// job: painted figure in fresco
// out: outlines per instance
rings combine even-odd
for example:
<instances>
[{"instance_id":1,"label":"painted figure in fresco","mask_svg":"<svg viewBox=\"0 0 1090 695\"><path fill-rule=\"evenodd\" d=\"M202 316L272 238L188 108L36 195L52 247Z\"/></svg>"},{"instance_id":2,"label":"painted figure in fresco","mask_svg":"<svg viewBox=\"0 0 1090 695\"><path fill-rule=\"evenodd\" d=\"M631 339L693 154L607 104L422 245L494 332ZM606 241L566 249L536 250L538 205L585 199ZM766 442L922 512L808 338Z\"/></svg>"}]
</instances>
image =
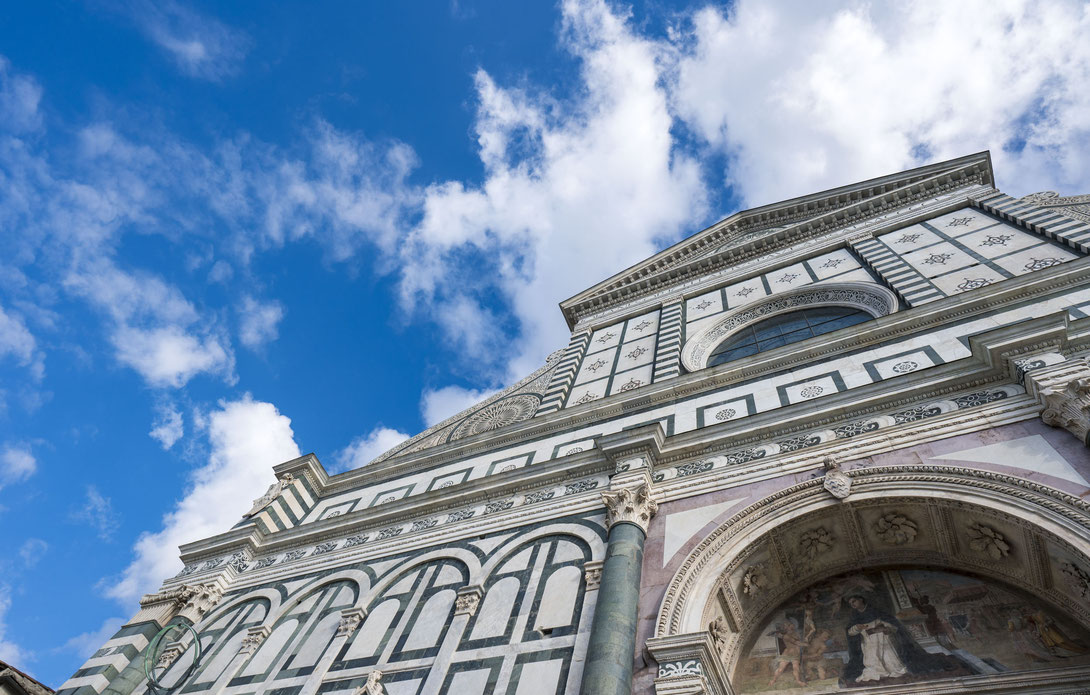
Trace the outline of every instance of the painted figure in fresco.
<instances>
[{"instance_id":1,"label":"painted figure in fresco","mask_svg":"<svg viewBox=\"0 0 1090 695\"><path fill-rule=\"evenodd\" d=\"M928 633L943 647L951 651L959 649L953 638L953 631L951 627L939 614L938 610L931 602L928 595L920 595L918 585L913 583L909 598L913 606L923 614L925 618L924 626Z\"/></svg>"},{"instance_id":2,"label":"painted figure in fresco","mask_svg":"<svg viewBox=\"0 0 1090 695\"><path fill-rule=\"evenodd\" d=\"M786 620L779 623L776 631L772 634L777 637L780 648L780 654L772 663L774 670L769 685L774 685L778 678L790 667L796 682L800 685L805 685L803 678L802 666L803 650L806 645L802 638L794 621Z\"/></svg>"},{"instance_id":3,"label":"painted figure in fresco","mask_svg":"<svg viewBox=\"0 0 1090 695\"><path fill-rule=\"evenodd\" d=\"M1041 641L1035 625L1027 616L1023 616L1022 611L1016 610L1011 610L1008 617L1007 626L1008 633L1017 652L1038 663L1047 663L1056 659L1045 647Z\"/></svg>"},{"instance_id":4,"label":"painted figure in fresco","mask_svg":"<svg viewBox=\"0 0 1090 695\"><path fill-rule=\"evenodd\" d=\"M919 645L897 618L884 611L869 605L866 598L857 594L846 599L851 611L846 627L849 657L841 678L841 685L857 685L876 681L960 670L961 663L945 655L930 654Z\"/></svg>"},{"instance_id":5,"label":"painted figure in fresco","mask_svg":"<svg viewBox=\"0 0 1090 695\"><path fill-rule=\"evenodd\" d=\"M828 678L828 662L825 656L830 649L829 641L833 635L828 629L815 629L806 640L802 655L802 668L805 679L811 677L811 669L816 670L816 679L821 680Z\"/></svg>"},{"instance_id":6,"label":"painted figure in fresco","mask_svg":"<svg viewBox=\"0 0 1090 695\"><path fill-rule=\"evenodd\" d=\"M1042 610L1037 610L1026 618L1034 627L1040 641L1043 645L1052 655L1065 658L1087 653L1087 649L1069 639L1056 623L1053 618Z\"/></svg>"}]
</instances>

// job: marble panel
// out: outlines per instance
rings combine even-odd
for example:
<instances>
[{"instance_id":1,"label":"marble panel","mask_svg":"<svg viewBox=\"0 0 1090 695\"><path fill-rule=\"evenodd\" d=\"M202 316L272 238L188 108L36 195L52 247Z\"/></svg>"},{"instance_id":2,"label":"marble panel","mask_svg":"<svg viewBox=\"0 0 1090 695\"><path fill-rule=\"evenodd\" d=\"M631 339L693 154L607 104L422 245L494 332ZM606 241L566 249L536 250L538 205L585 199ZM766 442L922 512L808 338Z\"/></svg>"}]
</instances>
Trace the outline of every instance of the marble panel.
<instances>
[{"instance_id":1,"label":"marble panel","mask_svg":"<svg viewBox=\"0 0 1090 695\"><path fill-rule=\"evenodd\" d=\"M474 624L470 634L470 639L475 640L505 635L521 586L521 582L519 578L513 576L503 578L491 586L488 590L474 620Z\"/></svg>"},{"instance_id":2,"label":"marble panel","mask_svg":"<svg viewBox=\"0 0 1090 695\"><path fill-rule=\"evenodd\" d=\"M615 324L611 326L597 330L593 334L590 341L587 353L601 350L609 347L613 347L619 344L624 326L623 324Z\"/></svg>"},{"instance_id":3,"label":"marble panel","mask_svg":"<svg viewBox=\"0 0 1090 695\"><path fill-rule=\"evenodd\" d=\"M620 355L617 362L616 371L622 371L652 363L654 359L655 347L655 335L625 344L620 349Z\"/></svg>"},{"instance_id":4,"label":"marble panel","mask_svg":"<svg viewBox=\"0 0 1090 695\"><path fill-rule=\"evenodd\" d=\"M650 384L652 379L652 365L648 365L634 369L622 372L618 372L614 377L610 389L610 394L633 390L640 387Z\"/></svg>"},{"instance_id":5,"label":"marble panel","mask_svg":"<svg viewBox=\"0 0 1090 695\"><path fill-rule=\"evenodd\" d=\"M556 692L563 667L563 660L541 661L527 662L521 665L521 671L515 695L550 695Z\"/></svg>"},{"instance_id":6,"label":"marble panel","mask_svg":"<svg viewBox=\"0 0 1090 695\"><path fill-rule=\"evenodd\" d=\"M926 351L921 349L913 352L884 359L876 360L869 363L880 379L887 379L927 368L935 365L937 361Z\"/></svg>"},{"instance_id":7,"label":"marble panel","mask_svg":"<svg viewBox=\"0 0 1090 695\"><path fill-rule=\"evenodd\" d=\"M1004 275L989 266L982 264L976 264L932 279L932 283L941 291L949 296L995 283L1005 279Z\"/></svg>"},{"instance_id":8,"label":"marble panel","mask_svg":"<svg viewBox=\"0 0 1090 695\"><path fill-rule=\"evenodd\" d=\"M806 262L816 277L821 280L847 272L861 267L854 255L845 249L839 249L833 252L810 259Z\"/></svg>"},{"instance_id":9,"label":"marble panel","mask_svg":"<svg viewBox=\"0 0 1090 695\"><path fill-rule=\"evenodd\" d=\"M744 417L753 413L754 408L752 398L743 396L701 407L699 421L705 426L712 425L722 422L726 422Z\"/></svg>"},{"instance_id":10,"label":"marble panel","mask_svg":"<svg viewBox=\"0 0 1090 695\"><path fill-rule=\"evenodd\" d=\"M896 253L902 255L916 251L943 241L942 237L920 225L914 225L877 237Z\"/></svg>"},{"instance_id":11,"label":"marble panel","mask_svg":"<svg viewBox=\"0 0 1090 695\"><path fill-rule=\"evenodd\" d=\"M774 294L798 288L809 284L813 281L803 263L798 263L793 265L782 268L766 275L769 286Z\"/></svg>"},{"instance_id":12,"label":"marble panel","mask_svg":"<svg viewBox=\"0 0 1090 695\"><path fill-rule=\"evenodd\" d=\"M1016 275L1020 275L1049 267L1078 258L1077 254L1060 248L1054 244L1045 243L995 260L994 262L1001 267Z\"/></svg>"},{"instance_id":13,"label":"marble panel","mask_svg":"<svg viewBox=\"0 0 1090 695\"><path fill-rule=\"evenodd\" d=\"M924 276L930 278L961 268L976 264L977 260L965 251L949 242L941 242L930 247L903 255L904 260L911 265Z\"/></svg>"},{"instance_id":14,"label":"marble panel","mask_svg":"<svg viewBox=\"0 0 1090 695\"><path fill-rule=\"evenodd\" d=\"M660 312L656 309L655 311L627 320L625 331L624 338L626 342L657 334L660 318Z\"/></svg>"},{"instance_id":15,"label":"marble panel","mask_svg":"<svg viewBox=\"0 0 1090 695\"><path fill-rule=\"evenodd\" d=\"M575 603L578 597L583 578L581 568L576 566L566 566L552 572L547 580L542 594L534 629L542 632L556 628L571 625L574 620Z\"/></svg>"},{"instance_id":16,"label":"marble panel","mask_svg":"<svg viewBox=\"0 0 1090 695\"><path fill-rule=\"evenodd\" d=\"M686 318L690 321L721 312L724 308L721 299L721 293L718 289L713 291L687 300L686 307Z\"/></svg>"},{"instance_id":17,"label":"marble panel","mask_svg":"<svg viewBox=\"0 0 1090 695\"><path fill-rule=\"evenodd\" d=\"M743 282L734 284L726 287L725 292L729 309L733 309L747 304L767 296L768 294L760 277L755 277Z\"/></svg>"},{"instance_id":18,"label":"marble panel","mask_svg":"<svg viewBox=\"0 0 1090 695\"><path fill-rule=\"evenodd\" d=\"M567 402L568 407L581 404L602 398L606 395L606 390L608 383L608 379L603 378L592 382L577 385L573 387L569 395Z\"/></svg>"},{"instance_id":19,"label":"marble panel","mask_svg":"<svg viewBox=\"0 0 1090 695\"><path fill-rule=\"evenodd\" d=\"M950 213L928 220L929 224L951 237L960 237L984 228L1000 224L1005 224L985 213L970 207L966 207Z\"/></svg>"},{"instance_id":20,"label":"marble panel","mask_svg":"<svg viewBox=\"0 0 1090 695\"><path fill-rule=\"evenodd\" d=\"M403 648L405 651L429 648L437 645L440 636L449 619L454 603L456 595L454 590L446 589L431 596L420 609L415 623L406 640Z\"/></svg>"},{"instance_id":21,"label":"marble panel","mask_svg":"<svg viewBox=\"0 0 1090 695\"><path fill-rule=\"evenodd\" d=\"M1040 244L1043 238L1038 235L1031 234L1011 226L1003 224L961 236L957 241L975 252L987 258L993 258L1026 248Z\"/></svg>"},{"instance_id":22,"label":"marble panel","mask_svg":"<svg viewBox=\"0 0 1090 695\"><path fill-rule=\"evenodd\" d=\"M816 378L779 387L780 391L788 402L792 404L813 399L818 397L835 393L840 389L830 374Z\"/></svg>"},{"instance_id":23,"label":"marble panel","mask_svg":"<svg viewBox=\"0 0 1090 695\"><path fill-rule=\"evenodd\" d=\"M458 671L452 678L447 692L460 695L485 695L489 682L492 671L491 669L480 669L471 671Z\"/></svg>"},{"instance_id":24,"label":"marble panel","mask_svg":"<svg viewBox=\"0 0 1090 695\"><path fill-rule=\"evenodd\" d=\"M614 347L606 350L587 355L583 361L574 383L580 384L608 376L612 371L618 349Z\"/></svg>"}]
</instances>

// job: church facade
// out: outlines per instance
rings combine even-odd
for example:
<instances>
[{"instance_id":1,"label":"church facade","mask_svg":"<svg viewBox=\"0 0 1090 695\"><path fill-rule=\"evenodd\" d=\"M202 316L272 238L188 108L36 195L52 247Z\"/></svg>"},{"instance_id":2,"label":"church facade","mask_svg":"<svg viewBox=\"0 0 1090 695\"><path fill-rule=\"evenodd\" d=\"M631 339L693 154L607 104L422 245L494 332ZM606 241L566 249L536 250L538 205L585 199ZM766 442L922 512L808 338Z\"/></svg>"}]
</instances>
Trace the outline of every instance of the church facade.
<instances>
[{"instance_id":1,"label":"church facade","mask_svg":"<svg viewBox=\"0 0 1090 695\"><path fill-rule=\"evenodd\" d=\"M1090 258L1090 198L1041 193L1016 199L996 189L987 152L738 213L561 303L571 341L521 382L401 444L365 467L330 477L313 454L275 466L276 483L231 530L181 547L184 570L141 601L141 610L58 691L60 695L140 695L166 691L198 695L486 695L718 695L758 693L1090 693Z\"/></svg>"}]
</instances>

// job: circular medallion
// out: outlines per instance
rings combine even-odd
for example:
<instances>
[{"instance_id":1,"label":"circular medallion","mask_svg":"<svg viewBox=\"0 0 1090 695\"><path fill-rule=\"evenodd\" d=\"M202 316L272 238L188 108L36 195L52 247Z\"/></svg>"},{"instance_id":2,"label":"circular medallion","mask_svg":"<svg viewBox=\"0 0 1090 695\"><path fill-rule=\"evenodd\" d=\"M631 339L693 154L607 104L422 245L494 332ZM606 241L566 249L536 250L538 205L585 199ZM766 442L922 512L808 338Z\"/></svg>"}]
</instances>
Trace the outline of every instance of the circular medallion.
<instances>
[{"instance_id":1,"label":"circular medallion","mask_svg":"<svg viewBox=\"0 0 1090 695\"><path fill-rule=\"evenodd\" d=\"M457 426L450 436L451 441L498 429L509 425L529 419L536 412L541 400L538 396L531 394L519 394L498 401L487 406L470 415Z\"/></svg>"}]
</instances>

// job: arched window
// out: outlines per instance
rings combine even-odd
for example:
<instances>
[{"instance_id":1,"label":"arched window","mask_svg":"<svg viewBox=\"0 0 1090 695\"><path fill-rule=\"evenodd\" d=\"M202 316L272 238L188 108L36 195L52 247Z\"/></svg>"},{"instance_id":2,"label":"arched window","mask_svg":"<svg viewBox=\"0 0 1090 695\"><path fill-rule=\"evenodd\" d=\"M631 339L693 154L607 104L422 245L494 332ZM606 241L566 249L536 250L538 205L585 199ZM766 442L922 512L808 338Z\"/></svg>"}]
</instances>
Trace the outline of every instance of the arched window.
<instances>
[{"instance_id":1,"label":"arched window","mask_svg":"<svg viewBox=\"0 0 1090 695\"><path fill-rule=\"evenodd\" d=\"M777 315L742 328L729 337L713 350L706 365L713 366L827 333L872 319L872 314L855 308L838 306L815 306Z\"/></svg>"}]
</instances>

